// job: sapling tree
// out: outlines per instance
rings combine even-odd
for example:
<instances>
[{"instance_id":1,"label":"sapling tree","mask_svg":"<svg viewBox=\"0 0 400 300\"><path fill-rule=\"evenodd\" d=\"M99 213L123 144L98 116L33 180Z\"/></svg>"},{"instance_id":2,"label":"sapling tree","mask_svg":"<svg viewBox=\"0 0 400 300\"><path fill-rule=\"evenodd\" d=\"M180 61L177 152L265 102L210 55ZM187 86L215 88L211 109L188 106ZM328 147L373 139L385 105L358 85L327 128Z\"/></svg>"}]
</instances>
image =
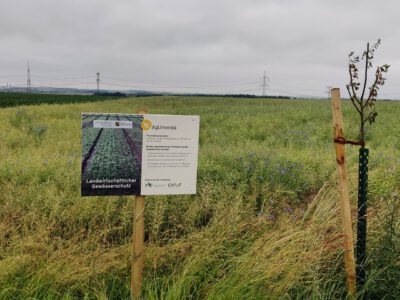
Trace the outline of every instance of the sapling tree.
<instances>
[{"instance_id":1,"label":"sapling tree","mask_svg":"<svg viewBox=\"0 0 400 300\"><path fill-rule=\"evenodd\" d=\"M385 75L388 71L390 66L387 63L376 67L374 76L372 80L368 80L369 71L374 67L372 63L376 51L381 43L380 38L376 43L370 47L369 43L367 43L367 49L360 55L355 55L353 51L349 55L349 64L348 69L350 80L346 87L351 101L359 115L359 143L360 147L359 158L358 204L357 233L356 258L357 268L356 272L357 278L357 285L361 290L366 280L365 264L366 258L366 237L367 215L367 198L368 176L368 156L369 152L365 145L365 125L374 123L378 114L376 108L376 103L380 87L384 85L386 80ZM362 68L363 75L360 79L360 67Z\"/></svg>"},{"instance_id":2,"label":"sapling tree","mask_svg":"<svg viewBox=\"0 0 400 300\"><path fill-rule=\"evenodd\" d=\"M390 66L386 64L376 67L375 76L367 92L368 78L368 72L373 66L372 62L375 52L381 43L380 38L371 48L368 42L367 45L367 49L363 52L362 56L356 55L352 51L349 55L349 65L348 69L350 78L350 82L346 87L352 103L360 116L360 121L359 138L361 142L365 144L365 124L369 122L370 124L374 123L378 114L375 105L380 87L384 85L386 78L383 76L387 73ZM359 73L359 65L361 65L364 64L363 69L364 74L363 83L360 82ZM360 145L363 149L365 145Z\"/></svg>"}]
</instances>

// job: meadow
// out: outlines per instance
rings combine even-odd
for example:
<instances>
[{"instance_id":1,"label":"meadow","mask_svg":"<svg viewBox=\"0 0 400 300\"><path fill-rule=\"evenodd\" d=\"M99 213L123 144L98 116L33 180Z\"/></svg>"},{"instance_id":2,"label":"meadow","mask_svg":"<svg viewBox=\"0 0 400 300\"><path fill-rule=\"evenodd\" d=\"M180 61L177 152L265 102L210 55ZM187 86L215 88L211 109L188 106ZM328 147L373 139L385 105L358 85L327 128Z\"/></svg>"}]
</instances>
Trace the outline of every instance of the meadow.
<instances>
[{"instance_id":1,"label":"meadow","mask_svg":"<svg viewBox=\"0 0 400 300\"><path fill-rule=\"evenodd\" d=\"M143 276L144 299L344 299L346 295L343 261L341 226L335 155L332 140L333 131L330 100L245 99L171 96L163 97L129 98L91 103L20 106L0 109L0 299L129 299L133 206L134 196L80 197L81 147L81 112L134 113L145 106L150 113L200 115L200 145L197 195L146 197L145 226L145 266ZM368 282L366 286L370 299L400 299L400 122L400 103L384 101L377 104L378 115L376 124L368 127L366 140L369 150ZM346 146L354 222L356 212L358 147ZM344 104L345 135L350 139L357 139L357 115L347 100Z\"/></svg>"}]
</instances>

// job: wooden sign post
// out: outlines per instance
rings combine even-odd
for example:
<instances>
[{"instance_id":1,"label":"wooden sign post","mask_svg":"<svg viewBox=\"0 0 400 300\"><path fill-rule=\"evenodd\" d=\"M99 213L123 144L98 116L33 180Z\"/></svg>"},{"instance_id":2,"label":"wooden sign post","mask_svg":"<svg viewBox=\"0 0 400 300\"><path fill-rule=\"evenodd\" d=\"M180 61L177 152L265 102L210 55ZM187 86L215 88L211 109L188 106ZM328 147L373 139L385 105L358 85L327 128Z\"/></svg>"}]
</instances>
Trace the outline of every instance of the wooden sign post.
<instances>
[{"instance_id":1,"label":"wooden sign post","mask_svg":"<svg viewBox=\"0 0 400 300\"><path fill-rule=\"evenodd\" d=\"M135 208L133 230L133 253L131 273L131 291L132 299L137 299L141 297L142 275L144 260L143 251L144 253L144 202L145 196L136 196L135 203Z\"/></svg>"},{"instance_id":2,"label":"wooden sign post","mask_svg":"<svg viewBox=\"0 0 400 300\"><path fill-rule=\"evenodd\" d=\"M144 222L145 196L139 195L135 197L135 208L134 212L133 233L133 253L131 271L131 299L139 299L141 296L142 280L142 276L144 261ZM145 114L149 112L144 109L140 109L137 113L140 114Z\"/></svg>"},{"instance_id":3,"label":"wooden sign post","mask_svg":"<svg viewBox=\"0 0 400 300\"><path fill-rule=\"evenodd\" d=\"M346 141L344 136L341 103L340 92L339 88L331 89L333 118L334 132L334 136L336 155L339 177L339 186L341 206L342 225L344 238L344 256L345 260L346 282L348 292L350 297L355 298L356 296L356 281L355 266L353 236L351 214L351 210L349 198L345 160L345 145Z\"/></svg>"}]
</instances>

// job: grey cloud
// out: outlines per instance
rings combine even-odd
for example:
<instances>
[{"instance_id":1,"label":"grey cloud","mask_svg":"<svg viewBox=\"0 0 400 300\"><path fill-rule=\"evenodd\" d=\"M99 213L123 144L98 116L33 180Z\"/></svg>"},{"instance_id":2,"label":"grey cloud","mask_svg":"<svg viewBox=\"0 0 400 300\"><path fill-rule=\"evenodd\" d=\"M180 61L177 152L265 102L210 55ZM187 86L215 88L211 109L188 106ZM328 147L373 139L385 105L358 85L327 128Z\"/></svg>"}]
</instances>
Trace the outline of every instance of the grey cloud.
<instances>
[{"instance_id":1,"label":"grey cloud","mask_svg":"<svg viewBox=\"0 0 400 300\"><path fill-rule=\"evenodd\" d=\"M47 78L50 84L52 78L92 76L99 70L102 74L104 87L119 88L115 84L129 86L158 88L164 90L174 90L178 87L191 85L195 88L183 90L207 92L240 92L247 89L259 94L259 80L265 68L271 80L270 93L273 89L285 92L323 96L327 85L337 85L343 89L347 81L346 62L348 53L353 50L361 52L367 41L374 42L381 36L383 43L377 54L377 62L387 62L392 64L387 85L383 90L382 96L400 98L400 90L396 86L400 78L398 53L400 44L398 40L399 30L397 16L400 6L397 1L386 1L382 3L371 1L319 1L315 0L295 1L184 0L85 1L49 0L24 1L20 0L0 0L0 86L7 80L24 83L26 61L30 60L32 67L32 81L35 82L35 75ZM21 74L17 76L7 78L7 74ZM226 87L212 88L217 85Z\"/></svg>"}]
</instances>

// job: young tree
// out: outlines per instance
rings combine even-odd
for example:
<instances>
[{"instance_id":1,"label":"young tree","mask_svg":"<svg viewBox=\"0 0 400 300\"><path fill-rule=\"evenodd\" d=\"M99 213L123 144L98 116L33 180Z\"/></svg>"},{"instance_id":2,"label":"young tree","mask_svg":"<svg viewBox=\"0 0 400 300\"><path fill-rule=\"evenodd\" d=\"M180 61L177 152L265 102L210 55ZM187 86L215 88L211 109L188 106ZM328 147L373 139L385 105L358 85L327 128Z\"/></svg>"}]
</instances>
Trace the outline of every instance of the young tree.
<instances>
[{"instance_id":1,"label":"young tree","mask_svg":"<svg viewBox=\"0 0 400 300\"><path fill-rule=\"evenodd\" d=\"M383 86L386 80L385 76L390 66L387 64L377 66L374 77L367 92L368 80L368 71L373 68L372 62L376 51L381 43L379 39L371 48L368 42L367 47L361 57L353 52L349 53L349 64L348 68L350 80L346 87L352 103L359 115L360 120L359 131L360 148L359 155L358 208L357 231L356 259L357 267L356 273L357 277L357 284L360 290L364 285L366 278L365 266L366 254L367 198L368 176L368 156L369 152L365 145L365 126L367 122L374 123L378 114L375 105L380 87ZM360 83L359 72L359 64L363 67L364 76L362 83Z\"/></svg>"},{"instance_id":2,"label":"young tree","mask_svg":"<svg viewBox=\"0 0 400 300\"><path fill-rule=\"evenodd\" d=\"M379 39L371 48L368 42L367 44L367 48L363 53L360 59L359 55L355 56L353 51L349 55L349 68L348 66L350 81L346 87L351 100L360 117L360 126L359 137L360 141L365 143L365 126L366 122L373 123L378 115L375 106L378 94L379 88L384 85L386 78L383 76L387 73L390 66L387 63L381 66L377 66L375 73L374 81L369 88L369 91L366 91L368 83L368 71L373 67L372 62L375 52L381 43L381 39ZM359 75L359 65L363 63L364 60L364 78L362 86L361 85Z\"/></svg>"}]
</instances>

